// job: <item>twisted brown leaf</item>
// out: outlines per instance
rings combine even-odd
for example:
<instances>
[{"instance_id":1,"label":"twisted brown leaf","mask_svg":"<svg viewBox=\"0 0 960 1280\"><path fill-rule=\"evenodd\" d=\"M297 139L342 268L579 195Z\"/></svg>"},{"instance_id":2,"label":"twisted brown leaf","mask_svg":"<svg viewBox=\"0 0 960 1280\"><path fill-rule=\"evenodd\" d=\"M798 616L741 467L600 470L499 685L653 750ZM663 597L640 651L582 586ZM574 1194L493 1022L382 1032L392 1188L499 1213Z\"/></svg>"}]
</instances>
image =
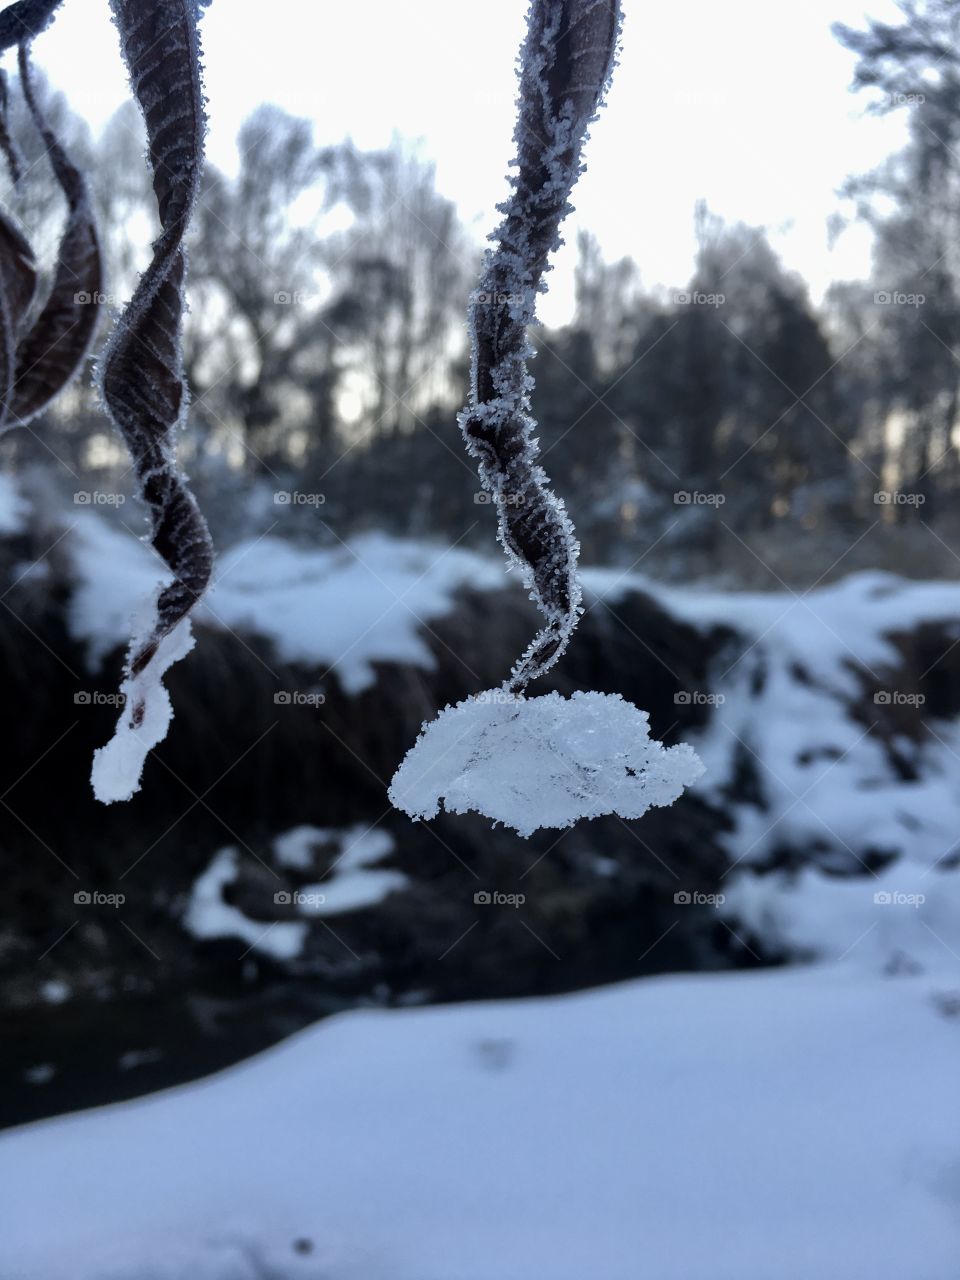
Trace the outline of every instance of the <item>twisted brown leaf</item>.
<instances>
[{"instance_id":1,"label":"twisted brown leaf","mask_svg":"<svg viewBox=\"0 0 960 1280\"><path fill-rule=\"evenodd\" d=\"M0 431L10 424L8 406L13 402L15 373L17 361L17 338L25 315L33 299L37 284L36 265L31 247L14 222L0 210Z\"/></svg>"},{"instance_id":2,"label":"twisted brown leaf","mask_svg":"<svg viewBox=\"0 0 960 1280\"><path fill-rule=\"evenodd\" d=\"M471 395L459 421L470 453L478 460L481 479L497 505L499 536L511 563L516 564L546 623L515 666L505 687L516 694L552 666L565 648L580 613L580 590L576 570L579 547L563 504L550 492L548 479L539 464L529 397L533 382L526 365L533 353L526 330L535 320L535 301L552 251L559 245L559 225L570 207L567 200L582 169L582 147L612 73L621 21L619 0L532 0L521 58L515 165L511 196L500 208L504 217L485 259L479 288L473 296L468 317L472 336Z\"/></svg>"},{"instance_id":3,"label":"twisted brown leaf","mask_svg":"<svg viewBox=\"0 0 960 1280\"><path fill-rule=\"evenodd\" d=\"M45 121L31 88L28 45L22 43L19 50L20 81L31 116L42 138L56 178L67 200L68 215L59 245L53 283L41 310L28 328L27 321L37 289L37 273L33 252L28 240L9 216L0 212L0 431L25 424L49 406L78 370L88 352L97 325L97 303L102 285L102 268L95 224L84 180ZM20 163L6 124L8 97L5 77L0 84L0 146L16 184Z\"/></svg>"},{"instance_id":4,"label":"twisted brown leaf","mask_svg":"<svg viewBox=\"0 0 960 1280\"><path fill-rule=\"evenodd\" d=\"M19 183L22 173L22 160L14 140L9 131L7 116L9 104L9 93L7 77L4 71L0 69L0 151L3 155L15 186Z\"/></svg>"},{"instance_id":5,"label":"twisted brown leaf","mask_svg":"<svg viewBox=\"0 0 960 1280\"><path fill-rule=\"evenodd\" d=\"M60 241L53 284L36 321L17 344L15 368L8 425L24 424L44 410L74 376L89 350L96 329L103 284L101 256L92 209L85 181L44 119L30 84L29 47L23 43L19 49L20 80L31 115L43 140L54 174L67 200L68 216ZM25 309L23 299L32 288L24 268L18 296L21 318Z\"/></svg>"},{"instance_id":6,"label":"twisted brown leaf","mask_svg":"<svg viewBox=\"0 0 960 1280\"><path fill-rule=\"evenodd\" d=\"M119 321L101 362L100 382L105 408L126 439L150 514L152 544L172 572L173 580L160 591L151 621L133 641L127 662L127 705L114 740L97 754L94 769L94 792L105 801L126 798L136 790L145 752L164 736L171 712L159 679L168 665L190 647L187 617L210 581L214 553L205 521L175 462L175 435L186 413L188 395L183 373L181 347L185 261L183 241L198 190L203 153L204 119L196 4L191 0L111 0L132 87L145 119L162 234L154 242L152 260Z\"/></svg>"}]
</instances>

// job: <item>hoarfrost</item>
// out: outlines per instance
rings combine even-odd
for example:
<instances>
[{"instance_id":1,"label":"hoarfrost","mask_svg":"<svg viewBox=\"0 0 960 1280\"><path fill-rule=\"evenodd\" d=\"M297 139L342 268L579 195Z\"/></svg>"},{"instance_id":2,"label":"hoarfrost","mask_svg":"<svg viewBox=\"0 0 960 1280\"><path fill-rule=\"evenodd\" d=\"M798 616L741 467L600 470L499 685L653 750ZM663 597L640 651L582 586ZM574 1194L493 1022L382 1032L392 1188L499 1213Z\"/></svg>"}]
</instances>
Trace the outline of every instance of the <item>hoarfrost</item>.
<instances>
[{"instance_id":1,"label":"hoarfrost","mask_svg":"<svg viewBox=\"0 0 960 1280\"><path fill-rule=\"evenodd\" d=\"M187 654L194 646L189 619L185 618L160 641L152 658L140 672L126 677L121 686L124 706L113 736L107 744L95 751L91 777L95 798L106 804L130 799L138 790L146 755L165 737L173 715L170 697L162 683L162 677L171 666Z\"/></svg>"},{"instance_id":2,"label":"hoarfrost","mask_svg":"<svg viewBox=\"0 0 960 1280\"><path fill-rule=\"evenodd\" d=\"M388 793L393 804L413 818L433 818L443 804L447 811L460 814L473 810L514 829L525 838L539 828L567 828L579 819L614 814L626 819L640 818L649 808L670 806L705 770L690 745L682 744L668 748L649 736L648 716L618 695L576 691L569 700L556 693L528 699L493 689L445 709L436 720L423 726L421 735L397 771Z\"/></svg>"}]
</instances>

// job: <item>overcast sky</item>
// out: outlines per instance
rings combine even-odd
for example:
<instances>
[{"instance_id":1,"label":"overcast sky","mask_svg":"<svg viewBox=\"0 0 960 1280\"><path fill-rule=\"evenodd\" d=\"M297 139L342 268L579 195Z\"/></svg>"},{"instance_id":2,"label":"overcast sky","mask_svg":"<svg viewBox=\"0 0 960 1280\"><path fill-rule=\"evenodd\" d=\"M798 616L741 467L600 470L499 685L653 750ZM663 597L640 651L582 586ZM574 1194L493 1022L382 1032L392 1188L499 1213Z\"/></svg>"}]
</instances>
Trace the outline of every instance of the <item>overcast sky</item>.
<instances>
[{"instance_id":1,"label":"overcast sky","mask_svg":"<svg viewBox=\"0 0 960 1280\"><path fill-rule=\"evenodd\" d=\"M724 219L765 226L787 265L805 275L816 298L831 280L863 275L869 268L869 238L864 228L851 229L829 250L826 221L841 206L835 192L847 174L871 168L904 141L904 120L864 116L865 103L847 92L854 60L832 39L831 21L860 25L865 12L887 18L897 11L890 0L808 0L792 6L774 0L670 0L666 4L625 0L624 50L607 109L595 128L567 237L572 247L576 225L595 231L607 257L633 256L647 285L680 286L689 277L693 253L693 205L701 197ZM384 146L394 131L423 140L425 152L437 162L438 184L481 238L492 223L511 152L515 57L522 34L525 0L374 0L345 5L324 0L212 0L203 20L211 159L229 171L235 160L233 141L242 119L264 99L313 120L318 143L334 142L350 134L360 146ZM66 0L53 26L35 44L36 59L96 131L121 102L127 90L107 0ZM559 262L545 310L547 320L561 321L570 309L572 252Z\"/></svg>"}]
</instances>

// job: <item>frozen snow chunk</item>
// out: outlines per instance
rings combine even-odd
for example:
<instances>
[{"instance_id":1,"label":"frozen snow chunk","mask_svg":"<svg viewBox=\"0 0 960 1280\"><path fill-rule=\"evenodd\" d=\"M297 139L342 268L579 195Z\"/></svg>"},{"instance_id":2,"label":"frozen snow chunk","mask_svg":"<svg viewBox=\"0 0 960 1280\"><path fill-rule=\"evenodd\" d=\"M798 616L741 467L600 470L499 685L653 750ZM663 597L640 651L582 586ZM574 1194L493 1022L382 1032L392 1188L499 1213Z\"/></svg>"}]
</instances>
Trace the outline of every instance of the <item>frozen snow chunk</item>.
<instances>
[{"instance_id":1,"label":"frozen snow chunk","mask_svg":"<svg viewBox=\"0 0 960 1280\"><path fill-rule=\"evenodd\" d=\"M161 679L167 670L190 651L195 643L188 618L184 618L161 641L147 666L137 676L128 676L120 686L124 704L112 740L95 751L91 777L95 798L106 804L130 799L139 789L143 767L148 753L164 739L173 716L172 705Z\"/></svg>"},{"instance_id":2,"label":"frozen snow chunk","mask_svg":"<svg viewBox=\"0 0 960 1280\"><path fill-rule=\"evenodd\" d=\"M446 709L424 728L395 775L388 794L393 805L413 818L434 818L442 802L449 812L462 813L473 810L517 830L524 838L540 827L564 828L581 819L614 813L624 818L639 818L650 808L670 806L705 770L692 748L684 743L667 749L649 736L648 715L617 695L578 691L568 700L557 693L531 698L515 697L502 690L489 690Z\"/></svg>"}]
</instances>

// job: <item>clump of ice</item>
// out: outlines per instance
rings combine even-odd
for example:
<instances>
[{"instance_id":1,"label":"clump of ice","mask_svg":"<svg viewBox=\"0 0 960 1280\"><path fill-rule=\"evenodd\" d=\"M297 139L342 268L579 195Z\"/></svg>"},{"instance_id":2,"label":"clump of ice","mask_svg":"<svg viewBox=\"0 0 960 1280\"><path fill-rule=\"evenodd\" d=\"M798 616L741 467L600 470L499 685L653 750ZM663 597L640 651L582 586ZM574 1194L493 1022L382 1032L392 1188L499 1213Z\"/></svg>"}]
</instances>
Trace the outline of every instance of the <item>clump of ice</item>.
<instances>
[{"instance_id":1,"label":"clump of ice","mask_svg":"<svg viewBox=\"0 0 960 1280\"><path fill-rule=\"evenodd\" d=\"M413 818L434 818L442 805L454 814L475 811L515 829L525 838L541 827L564 828L581 819L616 813L623 818L640 818L649 808L670 806L705 770L691 746L683 744L668 748L649 736L649 716L618 695L579 691L567 699L556 693L533 698L515 697L501 690L490 690L448 708L426 725L394 776L388 795L393 805Z\"/></svg>"},{"instance_id":2,"label":"clump of ice","mask_svg":"<svg viewBox=\"0 0 960 1280\"><path fill-rule=\"evenodd\" d=\"M125 677L120 690L124 705L112 739L94 753L91 780L95 797L106 804L130 799L139 789L144 763L149 752L165 738L173 713L171 701L162 681L165 672L192 649L195 643L188 618L184 618L161 641L152 659L138 675Z\"/></svg>"}]
</instances>

